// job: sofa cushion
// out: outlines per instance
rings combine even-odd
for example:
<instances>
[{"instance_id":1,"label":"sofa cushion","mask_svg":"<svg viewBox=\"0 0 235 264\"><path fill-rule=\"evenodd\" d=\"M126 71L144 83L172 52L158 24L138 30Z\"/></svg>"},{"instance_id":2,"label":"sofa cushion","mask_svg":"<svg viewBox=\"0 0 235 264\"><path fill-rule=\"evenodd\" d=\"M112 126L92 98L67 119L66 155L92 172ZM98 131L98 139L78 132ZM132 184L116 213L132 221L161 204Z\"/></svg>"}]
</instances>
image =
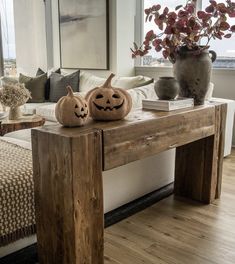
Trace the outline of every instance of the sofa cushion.
<instances>
[{"instance_id":1,"label":"sofa cushion","mask_svg":"<svg viewBox=\"0 0 235 264\"><path fill-rule=\"evenodd\" d=\"M153 79L151 78L139 75L140 76L128 77L114 77L112 81L112 85L115 87L119 87L125 89L131 89L137 87L143 86L153 82ZM99 86L103 85L106 80L106 78L102 78L85 71L81 71L80 82L80 91L84 92L85 91L87 92L92 89Z\"/></svg>"},{"instance_id":2,"label":"sofa cushion","mask_svg":"<svg viewBox=\"0 0 235 264\"><path fill-rule=\"evenodd\" d=\"M133 109L136 108L141 108L142 106L142 100L145 99L153 99L151 100L157 99L157 96L154 89L154 83L153 83L140 87L138 87L133 89L129 89L128 92L131 96L132 100Z\"/></svg>"},{"instance_id":3,"label":"sofa cushion","mask_svg":"<svg viewBox=\"0 0 235 264\"><path fill-rule=\"evenodd\" d=\"M41 116L45 118L48 121L57 122L57 120L55 116L55 105L57 104L53 103L52 104L46 105L41 106L36 108L36 114Z\"/></svg>"},{"instance_id":4,"label":"sofa cushion","mask_svg":"<svg viewBox=\"0 0 235 264\"><path fill-rule=\"evenodd\" d=\"M104 83L106 79L104 78L99 77L91 74L91 73L85 71L81 71L80 80L80 91L83 92L87 92L92 89L98 86L100 86Z\"/></svg>"},{"instance_id":5,"label":"sofa cushion","mask_svg":"<svg viewBox=\"0 0 235 264\"><path fill-rule=\"evenodd\" d=\"M45 87L47 80L47 75L46 73L39 76L34 77L30 77L22 74L20 72L19 81L20 83L24 83L26 88L31 92L31 96L32 98L27 101L30 103L41 103L45 101Z\"/></svg>"},{"instance_id":6,"label":"sofa cushion","mask_svg":"<svg viewBox=\"0 0 235 264\"><path fill-rule=\"evenodd\" d=\"M21 110L24 115L31 115L36 114L36 109L39 107L48 105L53 104L55 103L47 102L43 102L45 103L28 103L21 106L20 105Z\"/></svg>"},{"instance_id":7,"label":"sofa cushion","mask_svg":"<svg viewBox=\"0 0 235 264\"><path fill-rule=\"evenodd\" d=\"M77 71L70 74L65 75L65 76L58 73L56 73L52 72L50 76L50 94L49 98L50 102L57 102L61 97L67 95L66 86L70 85L75 93L79 91L79 84L80 74L80 70Z\"/></svg>"},{"instance_id":8,"label":"sofa cushion","mask_svg":"<svg viewBox=\"0 0 235 264\"><path fill-rule=\"evenodd\" d=\"M206 94L205 99L206 101L210 101L212 97L214 89L214 85L211 81L209 84L208 90Z\"/></svg>"},{"instance_id":9,"label":"sofa cushion","mask_svg":"<svg viewBox=\"0 0 235 264\"><path fill-rule=\"evenodd\" d=\"M53 72L61 74L61 71L59 67L58 69L52 70L48 72L48 76L49 78L47 80L45 87L45 100L49 100L50 90L50 74ZM36 76L39 76L44 74L47 72L45 72L40 68L39 67L36 73Z\"/></svg>"},{"instance_id":10,"label":"sofa cushion","mask_svg":"<svg viewBox=\"0 0 235 264\"><path fill-rule=\"evenodd\" d=\"M114 78L113 85L115 87L119 87L125 89L130 89L147 85L148 84L153 83L153 79L151 78L150 78L140 75L132 77L119 77L115 79Z\"/></svg>"}]
</instances>

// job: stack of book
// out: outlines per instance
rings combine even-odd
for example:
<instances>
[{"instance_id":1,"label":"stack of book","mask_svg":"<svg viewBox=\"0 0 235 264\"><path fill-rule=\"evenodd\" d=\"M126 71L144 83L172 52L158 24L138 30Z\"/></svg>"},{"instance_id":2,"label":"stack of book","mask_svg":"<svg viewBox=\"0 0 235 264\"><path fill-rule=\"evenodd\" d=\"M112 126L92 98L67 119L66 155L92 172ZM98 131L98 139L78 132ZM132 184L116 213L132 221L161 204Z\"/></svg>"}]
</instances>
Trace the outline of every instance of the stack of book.
<instances>
[{"instance_id":1,"label":"stack of book","mask_svg":"<svg viewBox=\"0 0 235 264\"><path fill-rule=\"evenodd\" d=\"M157 100L159 99L154 100L146 99L142 100L142 103L143 109L157 110L162 111L171 111L186 108L195 106L194 105L194 99L192 98L176 98L178 99L170 100Z\"/></svg>"}]
</instances>

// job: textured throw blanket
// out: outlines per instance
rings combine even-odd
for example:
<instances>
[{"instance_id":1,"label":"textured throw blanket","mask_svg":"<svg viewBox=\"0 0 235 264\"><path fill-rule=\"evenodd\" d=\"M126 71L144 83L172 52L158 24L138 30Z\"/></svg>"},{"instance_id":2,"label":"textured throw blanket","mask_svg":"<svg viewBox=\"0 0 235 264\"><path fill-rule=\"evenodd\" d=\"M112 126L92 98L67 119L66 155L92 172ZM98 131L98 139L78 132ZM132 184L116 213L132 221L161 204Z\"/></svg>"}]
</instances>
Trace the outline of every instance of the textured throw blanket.
<instances>
[{"instance_id":1,"label":"textured throw blanket","mask_svg":"<svg viewBox=\"0 0 235 264\"><path fill-rule=\"evenodd\" d=\"M32 152L29 150L17 145L5 141L0 139L0 247L17 240L35 233L35 222L34 199L34 194L32 170Z\"/></svg>"}]
</instances>

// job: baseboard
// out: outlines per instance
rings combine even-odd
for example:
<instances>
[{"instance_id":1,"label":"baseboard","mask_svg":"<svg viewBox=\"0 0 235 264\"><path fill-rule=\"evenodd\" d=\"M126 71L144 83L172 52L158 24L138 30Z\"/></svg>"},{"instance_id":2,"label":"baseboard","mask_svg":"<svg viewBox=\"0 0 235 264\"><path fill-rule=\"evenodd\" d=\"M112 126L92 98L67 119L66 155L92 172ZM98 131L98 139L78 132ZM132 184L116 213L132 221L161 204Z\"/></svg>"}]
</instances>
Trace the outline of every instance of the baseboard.
<instances>
[{"instance_id":1,"label":"baseboard","mask_svg":"<svg viewBox=\"0 0 235 264\"><path fill-rule=\"evenodd\" d=\"M105 214L105 227L108 227L124 219L141 211L163 199L167 197L173 193L173 183L172 183L164 187L135 200L118 208ZM34 264L38 261L37 252L37 244L34 244L20 250L0 259L0 264Z\"/></svg>"},{"instance_id":2,"label":"baseboard","mask_svg":"<svg viewBox=\"0 0 235 264\"><path fill-rule=\"evenodd\" d=\"M38 260L37 251L37 243L36 243L13 253L0 259L0 264L36 264Z\"/></svg>"},{"instance_id":3,"label":"baseboard","mask_svg":"<svg viewBox=\"0 0 235 264\"><path fill-rule=\"evenodd\" d=\"M173 194L173 187L174 189L173 183L171 183L166 186L150 193L133 201L118 208L105 214L105 227L108 227L122 220L143 210L161 200L167 197L172 194Z\"/></svg>"}]
</instances>

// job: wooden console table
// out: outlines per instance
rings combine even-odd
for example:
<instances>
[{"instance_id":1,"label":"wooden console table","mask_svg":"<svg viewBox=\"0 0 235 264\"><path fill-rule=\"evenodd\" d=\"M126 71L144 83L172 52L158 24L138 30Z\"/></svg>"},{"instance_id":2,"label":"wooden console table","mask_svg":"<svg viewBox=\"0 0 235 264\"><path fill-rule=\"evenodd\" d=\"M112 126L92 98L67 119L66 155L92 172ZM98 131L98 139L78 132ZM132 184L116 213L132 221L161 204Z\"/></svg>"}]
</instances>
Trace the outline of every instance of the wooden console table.
<instances>
[{"instance_id":1,"label":"wooden console table","mask_svg":"<svg viewBox=\"0 0 235 264\"><path fill-rule=\"evenodd\" d=\"M63 128L59 125L47 126L32 131L33 147L33 158L38 248L40 264L104 264L103 252L104 246L103 236L104 228L103 201L102 172L158 153L173 148L177 148L176 155L175 184L175 194L206 203L210 203L220 196L223 157L224 133L226 114L226 105L221 104L196 107L172 112L163 112L138 110L130 114L128 118L122 121L110 122L97 122L91 121L87 126L80 128Z\"/></svg>"}]
</instances>

